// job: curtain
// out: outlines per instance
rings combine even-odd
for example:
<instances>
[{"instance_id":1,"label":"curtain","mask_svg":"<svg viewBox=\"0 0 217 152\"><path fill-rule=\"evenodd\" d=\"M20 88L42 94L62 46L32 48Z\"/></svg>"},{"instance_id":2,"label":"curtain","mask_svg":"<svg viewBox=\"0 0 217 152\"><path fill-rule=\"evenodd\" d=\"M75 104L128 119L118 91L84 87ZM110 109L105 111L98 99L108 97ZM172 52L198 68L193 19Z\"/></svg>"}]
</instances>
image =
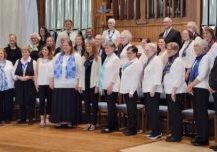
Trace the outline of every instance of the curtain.
<instances>
[{"instance_id":1,"label":"curtain","mask_svg":"<svg viewBox=\"0 0 217 152\"><path fill-rule=\"evenodd\" d=\"M30 34L34 32L38 32L38 19L37 4L36 0L1 0L0 11L0 47L5 47L8 43L8 36L11 32L17 35L18 45L23 46L23 45L27 45L29 44Z\"/></svg>"},{"instance_id":2,"label":"curtain","mask_svg":"<svg viewBox=\"0 0 217 152\"><path fill-rule=\"evenodd\" d=\"M92 0L46 0L46 10L45 19L46 27L51 30L59 29L63 29L63 23L65 19L69 19L73 20L75 29L85 29L89 27L92 27L92 17L91 10Z\"/></svg>"}]
</instances>

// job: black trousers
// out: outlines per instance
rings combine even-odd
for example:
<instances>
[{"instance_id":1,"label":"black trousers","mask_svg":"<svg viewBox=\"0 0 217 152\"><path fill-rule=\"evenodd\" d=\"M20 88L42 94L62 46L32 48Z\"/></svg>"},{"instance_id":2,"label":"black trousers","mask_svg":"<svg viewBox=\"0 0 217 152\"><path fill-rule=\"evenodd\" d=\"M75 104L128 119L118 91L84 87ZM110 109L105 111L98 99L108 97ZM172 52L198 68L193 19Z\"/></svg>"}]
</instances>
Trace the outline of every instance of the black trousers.
<instances>
[{"instance_id":1,"label":"black trousers","mask_svg":"<svg viewBox=\"0 0 217 152\"><path fill-rule=\"evenodd\" d=\"M0 121L11 121L12 119L12 115L13 103L14 89L10 89L5 91L0 91Z\"/></svg>"},{"instance_id":2,"label":"black trousers","mask_svg":"<svg viewBox=\"0 0 217 152\"><path fill-rule=\"evenodd\" d=\"M118 93L116 92L112 92L112 93L108 95L106 90L105 93L105 101L107 102L108 110L108 126L107 126L110 130L114 130L118 128L117 117L116 101L117 99Z\"/></svg>"},{"instance_id":3,"label":"black trousers","mask_svg":"<svg viewBox=\"0 0 217 152\"><path fill-rule=\"evenodd\" d=\"M176 94L176 101L174 102L171 97L171 94L166 94L166 99L168 107L169 117L169 123L170 127L171 135L176 138L181 138L183 135L183 128L182 119L183 121L182 116L182 106L183 108L182 104L185 96L185 94Z\"/></svg>"},{"instance_id":4,"label":"black trousers","mask_svg":"<svg viewBox=\"0 0 217 152\"><path fill-rule=\"evenodd\" d=\"M217 92L215 92L214 94L213 92L214 103L216 115L217 115Z\"/></svg>"},{"instance_id":5,"label":"black trousers","mask_svg":"<svg viewBox=\"0 0 217 152\"><path fill-rule=\"evenodd\" d=\"M207 89L199 88L194 88L193 91L194 95L193 96L193 106L195 119L197 132L198 137L201 141L205 141L209 139L209 133L208 116L208 109L209 95L209 91Z\"/></svg>"},{"instance_id":6,"label":"black trousers","mask_svg":"<svg viewBox=\"0 0 217 152\"><path fill-rule=\"evenodd\" d=\"M133 132L137 132L137 102L136 104L137 100L136 101L137 97L137 94L135 93L133 97L131 97L130 99L129 94L124 94L123 96L125 100L127 107L128 119L127 128L128 130Z\"/></svg>"},{"instance_id":7,"label":"black trousers","mask_svg":"<svg viewBox=\"0 0 217 152\"><path fill-rule=\"evenodd\" d=\"M50 89L48 85L40 85L39 88L39 95L40 103L39 107L40 111L40 115L44 115L45 114L50 115L51 113L51 106L52 94L52 90ZM46 104L45 99L47 99L47 103Z\"/></svg>"},{"instance_id":8,"label":"black trousers","mask_svg":"<svg viewBox=\"0 0 217 152\"><path fill-rule=\"evenodd\" d=\"M75 114L76 114L75 118L76 116L76 124L80 124L82 121L82 107L83 93L79 93L78 91L75 91L76 101L75 102L76 110Z\"/></svg>"},{"instance_id":9,"label":"black trousers","mask_svg":"<svg viewBox=\"0 0 217 152\"><path fill-rule=\"evenodd\" d=\"M154 97L152 97L151 98L150 93L144 93L144 99L145 105L147 112L148 121L153 134L159 134L161 131L160 122L159 105L160 97L160 93L155 93Z\"/></svg>"},{"instance_id":10,"label":"black trousers","mask_svg":"<svg viewBox=\"0 0 217 152\"><path fill-rule=\"evenodd\" d=\"M86 89L83 93L84 100L85 104L85 110L88 122L90 124L96 125L97 121L98 105L98 95L100 94L95 94L95 88L88 88L90 89Z\"/></svg>"},{"instance_id":11,"label":"black trousers","mask_svg":"<svg viewBox=\"0 0 217 152\"><path fill-rule=\"evenodd\" d=\"M20 107L21 115L21 120L25 121L26 119L31 120L33 119L33 114L35 105L36 97L36 92L35 88L34 83L32 80L24 81L24 82L17 80L15 83L15 89L16 101L18 101Z\"/></svg>"}]
</instances>

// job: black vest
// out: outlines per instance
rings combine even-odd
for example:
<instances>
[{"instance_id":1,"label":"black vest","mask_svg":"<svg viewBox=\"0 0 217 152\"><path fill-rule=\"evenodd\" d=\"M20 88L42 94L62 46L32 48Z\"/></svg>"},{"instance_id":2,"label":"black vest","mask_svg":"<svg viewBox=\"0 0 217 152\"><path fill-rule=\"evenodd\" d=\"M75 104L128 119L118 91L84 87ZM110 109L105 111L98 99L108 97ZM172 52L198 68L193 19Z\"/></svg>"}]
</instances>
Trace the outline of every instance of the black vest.
<instances>
[{"instance_id":1,"label":"black vest","mask_svg":"<svg viewBox=\"0 0 217 152\"><path fill-rule=\"evenodd\" d=\"M32 58L30 62L28 62L28 63L25 74L25 76L34 76L33 59L32 61ZM16 74L14 75L23 76L23 73L21 60L19 60L18 63L15 73Z\"/></svg>"}]
</instances>

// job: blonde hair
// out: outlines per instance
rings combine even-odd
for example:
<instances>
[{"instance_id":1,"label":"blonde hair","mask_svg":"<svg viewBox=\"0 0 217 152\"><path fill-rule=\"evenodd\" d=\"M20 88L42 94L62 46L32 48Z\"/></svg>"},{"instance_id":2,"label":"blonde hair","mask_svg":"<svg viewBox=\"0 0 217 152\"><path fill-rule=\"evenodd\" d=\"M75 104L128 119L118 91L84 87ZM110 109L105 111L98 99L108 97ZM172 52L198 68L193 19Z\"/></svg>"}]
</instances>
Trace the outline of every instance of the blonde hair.
<instances>
[{"instance_id":1,"label":"blonde hair","mask_svg":"<svg viewBox=\"0 0 217 152\"><path fill-rule=\"evenodd\" d=\"M30 38L35 37L40 41L41 39L40 35L37 33L32 33L30 36Z\"/></svg>"},{"instance_id":2,"label":"blonde hair","mask_svg":"<svg viewBox=\"0 0 217 152\"><path fill-rule=\"evenodd\" d=\"M123 30L120 35L126 38L127 38L128 42L132 41L132 35L130 31L128 30Z\"/></svg>"}]
</instances>

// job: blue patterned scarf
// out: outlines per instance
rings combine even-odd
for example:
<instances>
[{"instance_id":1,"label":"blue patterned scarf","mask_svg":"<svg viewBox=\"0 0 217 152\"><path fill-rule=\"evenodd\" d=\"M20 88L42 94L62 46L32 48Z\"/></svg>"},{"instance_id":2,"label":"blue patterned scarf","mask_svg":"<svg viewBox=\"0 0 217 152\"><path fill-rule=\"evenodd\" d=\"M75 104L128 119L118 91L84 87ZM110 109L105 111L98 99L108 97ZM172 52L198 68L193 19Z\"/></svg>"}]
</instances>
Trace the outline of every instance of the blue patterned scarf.
<instances>
[{"instance_id":1,"label":"blue patterned scarf","mask_svg":"<svg viewBox=\"0 0 217 152\"><path fill-rule=\"evenodd\" d=\"M198 72L199 65L201 60L205 54L205 53L202 54L196 57L191 69L189 78L189 82L193 82L195 80L199 73Z\"/></svg>"},{"instance_id":2,"label":"blue patterned scarf","mask_svg":"<svg viewBox=\"0 0 217 152\"><path fill-rule=\"evenodd\" d=\"M4 91L9 89L6 75L4 68L6 64L6 61L5 61L1 63L0 64L0 91Z\"/></svg>"},{"instance_id":3,"label":"blue patterned scarf","mask_svg":"<svg viewBox=\"0 0 217 152\"><path fill-rule=\"evenodd\" d=\"M66 79L70 79L75 78L76 72L76 68L75 57L72 55L70 55L70 57L68 59L66 67L66 73L65 77ZM54 66L54 78L59 79L57 78L61 78L62 74L62 69L63 59L64 53L61 53L57 59Z\"/></svg>"}]
</instances>

